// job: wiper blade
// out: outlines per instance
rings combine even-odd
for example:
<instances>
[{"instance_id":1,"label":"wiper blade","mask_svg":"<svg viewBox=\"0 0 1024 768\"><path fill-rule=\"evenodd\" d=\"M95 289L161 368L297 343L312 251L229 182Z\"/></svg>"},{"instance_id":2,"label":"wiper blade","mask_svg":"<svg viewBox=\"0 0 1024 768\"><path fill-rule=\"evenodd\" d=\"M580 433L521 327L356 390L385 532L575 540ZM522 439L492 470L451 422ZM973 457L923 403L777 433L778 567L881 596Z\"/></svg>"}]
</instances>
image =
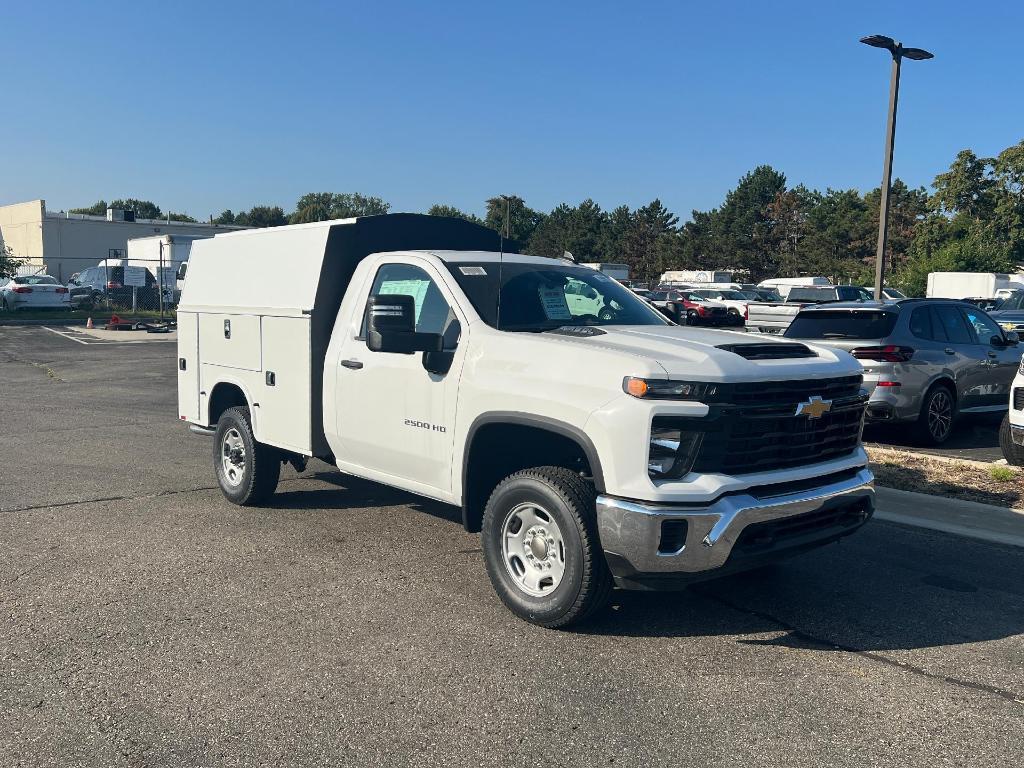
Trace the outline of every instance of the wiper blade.
<instances>
[{"instance_id":1,"label":"wiper blade","mask_svg":"<svg viewBox=\"0 0 1024 768\"><path fill-rule=\"evenodd\" d=\"M834 332L822 333L821 338L832 338L843 339L858 338L856 335L843 333Z\"/></svg>"}]
</instances>

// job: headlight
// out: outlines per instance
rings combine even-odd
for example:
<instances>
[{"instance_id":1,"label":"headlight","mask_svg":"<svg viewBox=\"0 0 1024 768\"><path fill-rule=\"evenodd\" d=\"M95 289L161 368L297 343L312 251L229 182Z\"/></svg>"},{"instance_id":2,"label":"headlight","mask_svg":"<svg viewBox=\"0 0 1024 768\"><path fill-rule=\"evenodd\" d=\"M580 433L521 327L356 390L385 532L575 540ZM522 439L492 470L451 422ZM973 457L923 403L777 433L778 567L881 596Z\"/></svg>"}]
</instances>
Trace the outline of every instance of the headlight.
<instances>
[{"instance_id":1,"label":"headlight","mask_svg":"<svg viewBox=\"0 0 1024 768\"><path fill-rule=\"evenodd\" d=\"M652 425L648 462L648 469L650 477L655 480L680 478L689 472L693 465L703 436L700 432L683 431L680 426L667 423L662 419L656 418Z\"/></svg>"},{"instance_id":2,"label":"headlight","mask_svg":"<svg viewBox=\"0 0 1024 768\"><path fill-rule=\"evenodd\" d=\"M706 401L716 397L720 389L720 384L704 382L691 382L667 380L652 380L633 377L626 377L623 382L623 390L631 396L642 399L665 399L699 401Z\"/></svg>"}]
</instances>

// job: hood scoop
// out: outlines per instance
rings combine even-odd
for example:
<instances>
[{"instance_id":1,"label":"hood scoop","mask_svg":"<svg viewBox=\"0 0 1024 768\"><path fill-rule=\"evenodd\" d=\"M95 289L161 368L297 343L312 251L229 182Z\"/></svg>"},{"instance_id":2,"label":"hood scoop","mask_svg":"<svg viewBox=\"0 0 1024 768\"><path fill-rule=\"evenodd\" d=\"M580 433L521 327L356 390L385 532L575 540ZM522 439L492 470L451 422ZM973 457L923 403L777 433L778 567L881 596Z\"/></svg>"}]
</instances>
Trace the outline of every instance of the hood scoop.
<instances>
[{"instance_id":1,"label":"hood scoop","mask_svg":"<svg viewBox=\"0 0 1024 768\"><path fill-rule=\"evenodd\" d=\"M749 360L766 360L812 358L817 357L816 353L804 344L787 342L785 343L737 343L718 345L717 348L727 351Z\"/></svg>"},{"instance_id":2,"label":"hood scoop","mask_svg":"<svg viewBox=\"0 0 1024 768\"><path fill-rule=\"evenodd\" d=\"M545 332L549 333L583 338L587 338L605 335L607 332L600 328L595 326L562 326Z\"/></svg>"}]
</instances>

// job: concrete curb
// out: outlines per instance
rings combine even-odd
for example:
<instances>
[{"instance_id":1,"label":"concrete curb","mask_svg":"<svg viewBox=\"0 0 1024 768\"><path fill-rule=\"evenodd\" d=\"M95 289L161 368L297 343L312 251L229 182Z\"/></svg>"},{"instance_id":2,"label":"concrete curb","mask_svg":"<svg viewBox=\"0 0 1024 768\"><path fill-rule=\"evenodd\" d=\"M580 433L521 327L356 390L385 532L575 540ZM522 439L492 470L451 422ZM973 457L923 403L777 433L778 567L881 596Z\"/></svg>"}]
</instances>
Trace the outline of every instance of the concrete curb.
<instances>
[{"instance_id":1,"label":"concrete curb","mask_svg":"<svg viewBox=\"0 0 1024 768\"><path fill-rule=\"evenodd\" d=\"M877 487L877 506L875 517L880 520L933 530L1006 545L1024 547L1024 510L1017 510L984 504L881 487Z\"/></svg>"}]
</instances>

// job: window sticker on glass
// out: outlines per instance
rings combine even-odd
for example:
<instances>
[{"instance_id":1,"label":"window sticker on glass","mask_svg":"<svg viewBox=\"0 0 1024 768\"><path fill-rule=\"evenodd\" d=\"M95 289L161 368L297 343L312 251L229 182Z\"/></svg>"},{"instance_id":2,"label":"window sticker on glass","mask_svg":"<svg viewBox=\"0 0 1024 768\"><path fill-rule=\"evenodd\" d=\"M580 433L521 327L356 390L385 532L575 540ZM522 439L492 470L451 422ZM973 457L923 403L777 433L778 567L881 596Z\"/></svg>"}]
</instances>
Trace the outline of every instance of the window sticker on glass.
<instances>
[{"instance_id":1,"label":"window sticker on glass","mask_svg":"<svg viewBox=\"0 0 1024 768\"><path fill-rule=\"evenodd\" d=\"M387 280L380 285L378 295L408 295L413 297L415 302L415 319L418 324L423 306L425 294L430 284L430 280L421 280L412 279L395 281Z\"/></svg>"},{"instance_id":2,"label":"window sticker on glass","mask_svg":"<svg viewBox=\"0 0 1024 768\"><path fill-rule=\"evenodd\" d=\"M486 276L486 271L483 267L477 266L463 266L459 268L462 274L468 276Z\"/></svg>"},{"instance_id":3,"label":"window sticker on glass","mask_svg":"<svg viewBox=\"0 0 1024 768\"><path fill-rule=\"evenodd\" d=\"M547 318L553 320L571 320L572 316L568 307L565 294L563 288L549 288L542 286L538 288L539 296Z\"/></svg>"}]
</instances>

